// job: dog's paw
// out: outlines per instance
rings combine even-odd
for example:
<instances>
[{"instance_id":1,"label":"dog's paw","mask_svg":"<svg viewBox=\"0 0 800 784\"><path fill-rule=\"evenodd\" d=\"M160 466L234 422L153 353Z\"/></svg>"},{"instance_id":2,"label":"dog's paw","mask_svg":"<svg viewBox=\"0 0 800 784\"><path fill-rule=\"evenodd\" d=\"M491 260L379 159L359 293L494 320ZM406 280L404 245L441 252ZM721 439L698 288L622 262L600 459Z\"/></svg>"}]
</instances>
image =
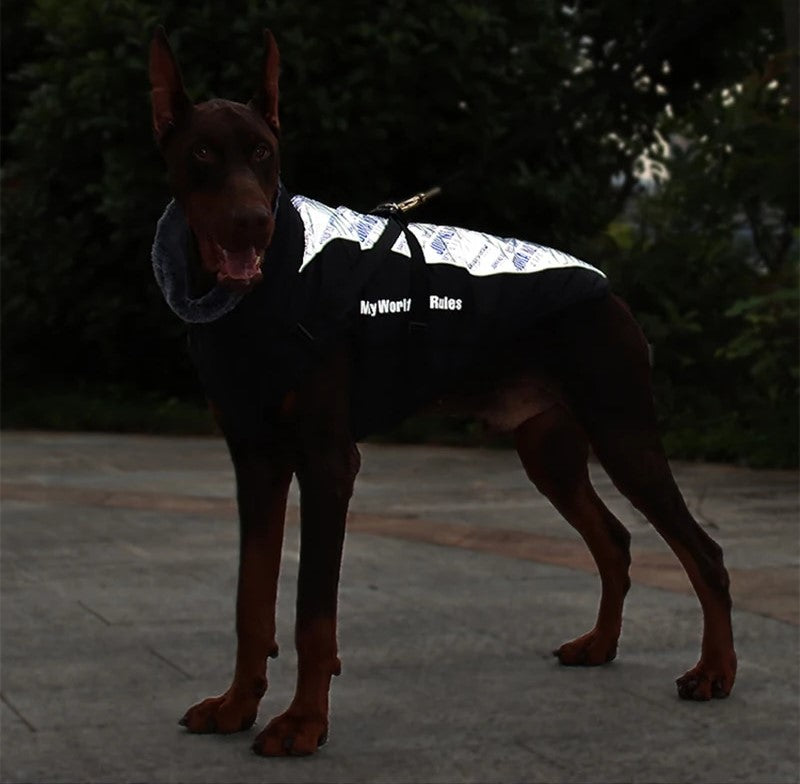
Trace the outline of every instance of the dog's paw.
<instances>
[{"instance_id":1,"label":"dog's paw","mask_svg":"<svg viewBox=\"0 0 800 784\"><path fill-rule=\"evenodd\" d=\"M602 634L596 628L572 641L564 643L557 649L553 651L553 655L558 658L560 664L567 666L597 666L610 662L616 657L617 649L617 640L616 636L610 639Z\"/></svg>"},{"instance_id":2,"label":"dog's paw","mask_svg":"<svg viewBox=\"0 0 800 784\"><path fill-rule=\"evenodd\" d=\"M724 656L701 658L697 665L676 680L678 695L683 699L702 701L707 701L713 698L725 698L730 694L735 680L736 670L736 657L732 651Z\"/></svg>"},{"instance_id":3,"label":"dog's paw","mask_svg":"<svg viewBox=\"0 0 800 784\"><path fill-rule=\"evenodd\" d=\"M240 694L231 689L221 696L208 698L189 708L179 723L192 733L213 733L228 734L248 730L254 723L257 717L260 697Z\"/></svg>"},{"instance_id":4,"label":"dog's paw","mask_svg":"<svg viewBox=\"0 0 800 784\"><path fill-rule=\"evenodd\" d=\"M303 756L312 754L327 741L328 723L326 718L317 716L306 716L290 709L271 720L267 726L257 737L252 747L255 753L264 756Z\"/></svg>"}]
</instances>

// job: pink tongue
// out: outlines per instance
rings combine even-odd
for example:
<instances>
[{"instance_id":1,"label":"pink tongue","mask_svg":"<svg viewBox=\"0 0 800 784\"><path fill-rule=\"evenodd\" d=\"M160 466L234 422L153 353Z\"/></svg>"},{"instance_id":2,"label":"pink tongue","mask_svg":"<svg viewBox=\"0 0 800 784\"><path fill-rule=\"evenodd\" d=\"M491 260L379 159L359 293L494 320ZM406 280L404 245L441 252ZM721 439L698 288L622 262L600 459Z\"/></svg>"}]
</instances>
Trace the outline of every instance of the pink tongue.
<instances>
[{"instance_id":1,"label":"pink tongue","mask_svg":"<svg viewBox=\"0 0 800 784\"><path fill-rule=\"evenodd\" d=\"M250 280L260 272L258 263L260 256L252 246L244 251L230 251L220 248L221 263L218 272L218 278L225 278L235 280Z\"/></svg>"}]
</instances>

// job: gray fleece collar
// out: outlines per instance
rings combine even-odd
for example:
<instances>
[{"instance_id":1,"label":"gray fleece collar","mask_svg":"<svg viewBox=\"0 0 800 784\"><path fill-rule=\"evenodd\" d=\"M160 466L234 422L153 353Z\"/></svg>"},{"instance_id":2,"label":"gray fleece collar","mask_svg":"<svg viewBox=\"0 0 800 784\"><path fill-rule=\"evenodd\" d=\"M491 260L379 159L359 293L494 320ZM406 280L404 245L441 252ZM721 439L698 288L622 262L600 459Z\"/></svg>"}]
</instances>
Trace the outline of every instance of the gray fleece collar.
<instances>
[{"instance_id":1,"label":"gray fleece collar","mask_svg":"<svg viewBox=\"0 0 800 784\"><path fill-rule=\"evenodd\" d=\"M173 199L167 206L158 222L151 255L154 275L168 305L186 323L207 323L217 320L235 308L247 292L234 292L217 285L200 298L191 298L187 256L192 236L183 211ZM279 181L274 201L273 215L276 221L283 183Z\"/></svg>"},{"instance_id":2,"label":"gray fleece collar","mask_svg":"<svg viewBox=\"0 0 800 784\"><path fill-rule=\"evenodd\" d=\"M217 285L199 298L191 298L187 257L192 237L183 211L173 199L168 205L158 222L152 250L152 262L154 275L168 305L186 323L207 323L222 317L234 309L244 296L244 292L234 292Z\"/></svg>"}]
</instances>

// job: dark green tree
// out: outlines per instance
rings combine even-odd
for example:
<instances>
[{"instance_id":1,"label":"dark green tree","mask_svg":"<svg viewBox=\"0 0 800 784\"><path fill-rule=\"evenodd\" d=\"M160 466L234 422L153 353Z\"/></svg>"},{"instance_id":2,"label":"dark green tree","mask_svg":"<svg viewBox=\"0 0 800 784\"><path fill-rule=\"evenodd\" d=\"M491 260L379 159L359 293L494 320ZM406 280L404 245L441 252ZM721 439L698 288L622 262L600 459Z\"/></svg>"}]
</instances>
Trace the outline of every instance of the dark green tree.
<instances>
[{"instance_id":1,"label":"dark green tree","mask_svg":"<svg viewBox=\"0 0 800 784\"><path fill-rule=\"evenodd\" d=\"M681 118L665 118L662 128L669 140L653 152L653 162L669 175L634 203L627 219L611 226L619 252L607 263L613 279L637 305L638 314L656 348L656 374L661 406L673 446L680 453L729 460L746 456L751 463L793 465L797 459L798 405L798 178L792 162L797 160L797 128L791 109L791 90L784 63L779 59L746 79L709 93L695 109Z\"/></svg>"},{"instance_id":2,"label":"dark green tree","mask_svg":"<svg viewBox=\"0 0 800 784\"><path fill-rule=\"evenodd\" d=\"M299 3L287 0L206 0L193 5L149 0L12 0L4 5L2 325L6 408L36 387L75 384L79 379L183 394L196 387L185 357L182 330L161 301L150 276L148 255L155 222L167 198L161 163L152 143L145 63L150 34L157 23L166 24L193 98L250 98L261 55L261 27L272 27L282 51L283 169L288 187L324 200L363 209L435 184L445 184L445 195L418 216L543 241L606 263L619 255L601 237L637 191L637 160L654 141L668 109L677 121L698 110L706 96L765 70L775 53L785 49L780 2L658 0L565 3L403 0ZM731 316L721 345L733 352L745 350L733 341L744 317ZM637 289L626 286L622 287L638 310ZM678 298L678 313L690 309Z\"/></svg>"}]
</instances>

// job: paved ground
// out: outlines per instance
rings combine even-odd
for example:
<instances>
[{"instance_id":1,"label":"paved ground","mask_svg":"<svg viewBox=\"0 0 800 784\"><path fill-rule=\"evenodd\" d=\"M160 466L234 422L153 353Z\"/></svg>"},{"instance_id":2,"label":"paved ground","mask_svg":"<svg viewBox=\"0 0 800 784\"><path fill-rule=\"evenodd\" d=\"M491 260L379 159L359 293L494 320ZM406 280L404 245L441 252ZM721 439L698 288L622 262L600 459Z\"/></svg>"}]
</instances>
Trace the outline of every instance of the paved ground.
<instances>
[{"instance_id":1,"label":"paved ground","mask_svg":"<svg viewBox=\"0 0 800 784\"><path fill-rule=\"evenodd\" d=\"M283 709L293 690L291 627L297 547L297 525L288 528L280 600L281 657L271 667L270 688L257 726L241 737L190 736L176 724L187 705L228 685L233 647L232 613L237 549L231 474L221 441L100 435L4 433L2 437L2 690L0 779L12 782L798 782L798 500L795 474L680 463L675 471L693 510L725 548L733 582L740 679L730 700L693 705L677 700L672 680L697 660L700 624L698 607L664 545L596 470L597 485L634 534L634 585L628 599L620 656L611 666L587 670L561 669L548 653L557 644L591 626L598 593L597 579L578 539L527 483L512 452L368 445L350 523L343 576L340 640L344 671L334 682L331 742L312 759L266 760L249 753L249 740L271 715Z\"/></svg>"}]
</instances>

